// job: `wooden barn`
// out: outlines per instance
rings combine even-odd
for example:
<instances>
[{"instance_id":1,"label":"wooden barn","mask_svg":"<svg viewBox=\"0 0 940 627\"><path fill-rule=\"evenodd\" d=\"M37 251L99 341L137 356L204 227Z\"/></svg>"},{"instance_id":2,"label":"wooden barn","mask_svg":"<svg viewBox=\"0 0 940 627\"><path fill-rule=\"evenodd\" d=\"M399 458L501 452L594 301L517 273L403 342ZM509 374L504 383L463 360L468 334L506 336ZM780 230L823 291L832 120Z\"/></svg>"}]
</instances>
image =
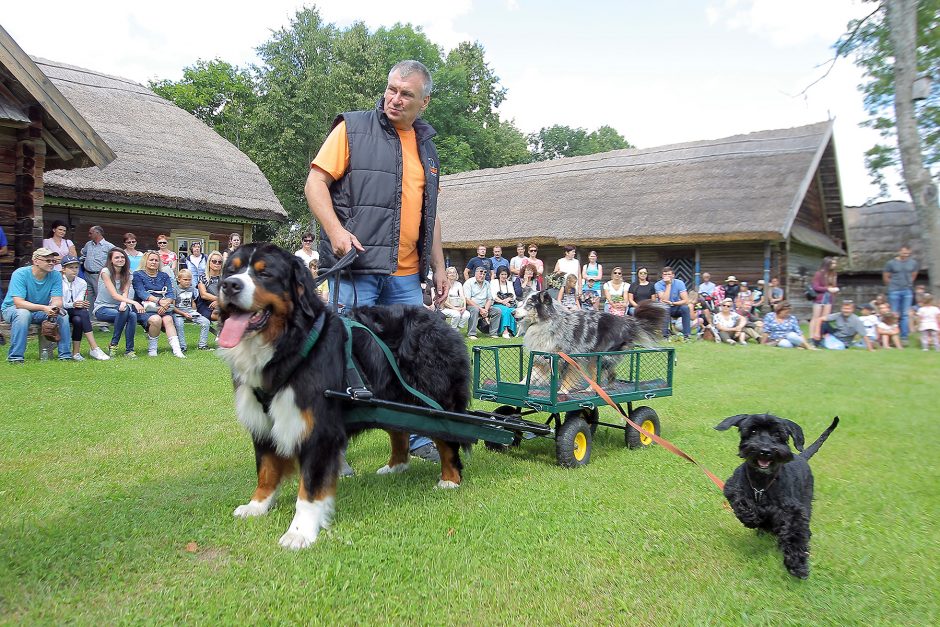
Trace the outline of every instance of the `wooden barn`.
<instances>
[{"instance_id":1,"label":"wooden barn","mask_svg":"<svg viewBox=\"0 0 940 627\"><path fill-rule=\"evenodd\" d=\"M889 201L862 206L845 208L845 217L848 255L839 262L839 283L845 296L853 298L857 302L868 302L878 294L886 292L882 277L884 265L895 256L902 245L907 245L911 248L912 256L922 264L918 281L926 283L928 276L925 253L926 241L922 236L923 230L920 220L911 202Z\"/></svg>"},{"instance_id":2,"label":"wooden barn","mask_svg":"<svg viewBox=\"0 0 940 627\"><path fill-rule=\"evenodd\" d=\"M115 153L76 108L50 81L40 68L0 26L0 222L8 241L7 252L0 257L0 284L5 285L13 269L31 262L32 251L40 245L43 238L44 182L46 170L80 168L104 168L116 158Z\"/></svg>"},{"instance_id":3,"label":"wooden barn","mask_svg":"<svg viewBox=\"0 0 940 627\"><path fill-rule=\"evenodd\" d=\"M805 278L814 272L825 255L843 255L845 233L832 120L811 125L645 149L634 149L444 176L441 182L440 207L446 256L453 265L462 266L480 244L502 246L506 257L514 256L517 241L539 243L539 256L550 269L562 254L562 245L575 244L583 264L589 249L596 249L607 276L614 265L621 265L632 280L638 267L647 266L655 277L663 265L675 266L681 279L697 284L701 272L708 271L716 283L731 275L749 281L778 276L797 307Z\"/></svg>"}]
</instances>

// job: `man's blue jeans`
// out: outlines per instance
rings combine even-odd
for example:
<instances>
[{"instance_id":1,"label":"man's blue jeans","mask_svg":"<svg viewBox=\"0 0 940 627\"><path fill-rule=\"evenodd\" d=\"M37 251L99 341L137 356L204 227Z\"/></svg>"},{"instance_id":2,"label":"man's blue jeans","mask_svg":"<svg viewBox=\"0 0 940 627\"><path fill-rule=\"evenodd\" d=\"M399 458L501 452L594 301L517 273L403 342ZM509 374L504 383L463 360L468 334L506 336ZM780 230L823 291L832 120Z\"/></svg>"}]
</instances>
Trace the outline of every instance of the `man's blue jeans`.
<instances>
[{"instance_id":1,"label":"man's blue jeans","mask_svg":"<svg viewBox=\"0 0 940 627\"><path fill-rule=\"evenodd\" d=\"M404 276L364 274L353 275L353 281L341 279L338 299L341 309L356 306L401 304L423 305L423 296L418 273ZM409 439L409 447L413 451L432 442L429 438L412 434ZM331 281L330 290L335 289Z\"/></svg>"},{"instance_id":2,"label":"man's blue jeans","mask_svg":"<svg viewBox=\"0 0 940 627\"><path fill-rule=\"evenodd\" d=\"M47 313L39 311L35 312L11 306L2 311L2 319L11 325L11 331L10 346L8 354L8 362L23 361L29 330L30 323L39 324L48 318ZM62 309L57 321L59 326L60 338L58 345L58 356L60 360L67 360L72 358L70 328L69 321L64 309Z\"/></svg>"},{"instance_id":3,"label":"man's blue jeans","mask_svg":"<svg viewBox=\"0 0 940 627\"><path fill-rule=\"evenodd\" d=\"M670 333L670 328L672 319L680 316L682 325L682 331L685 338L689 338L691 331L690 310L687 305L669 306L669 314L666 321L666 325L663 334L664 337L669 337Z\"/></svg>"},{"instance_id":4,"label":"man's blue jeans","mask_svg":"<svg viewBox=\"0 0 940 627\"><path fill-rule=\"evenodd\" d=\"M909 337L909 311L913 302L913 292L908 288L903 290L897 290L889 291L887 295L890 306L893 312L897 314L899 319L898 321L901 338L905 340Z\"/></svg>"}]
</instances>

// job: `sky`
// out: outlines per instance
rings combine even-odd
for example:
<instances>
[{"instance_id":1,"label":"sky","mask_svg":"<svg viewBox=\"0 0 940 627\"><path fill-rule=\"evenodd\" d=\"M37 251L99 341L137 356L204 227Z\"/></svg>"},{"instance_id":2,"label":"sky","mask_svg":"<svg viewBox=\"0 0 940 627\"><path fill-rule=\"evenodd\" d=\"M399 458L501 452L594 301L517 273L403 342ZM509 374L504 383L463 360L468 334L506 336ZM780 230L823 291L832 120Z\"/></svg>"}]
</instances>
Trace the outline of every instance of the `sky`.
<instances>
[{"instance_id":1,"label":"sky","mask_svg":"<svg viewBox=\"0 0 940 627\"><path fill-rule=\"evenodd\" d=\"M608 124L639 148L797 126L835 118L835 138L844 203L859 206L878 195L864 167L864 152L880 140L876 132L858 126L867 118L858 87L863 78L850 59L839 59L822 80L832 58L832 46L852 19L864 16L872 9L858 0L643 0L556 2L529 0L398 0L322 0L316 3L323 19L342 28L360 20L373 29L399 22L420 26L432 41L448 51L464 40L482 43L489 65L509 93L499 112L526 134L557 123L592 130ZM313 3L293 0L264 0L250 3L167 0L161 2L45 0L40 17L29 3L5 3L0 23L28 54L140 81L181 78L183 69L201 59L219 58L242 67L258 61L254 50L277 30L288 25L298 9ZM892 188L891 198L906 199L902 191Z\"/></svg>"}]
</instances>

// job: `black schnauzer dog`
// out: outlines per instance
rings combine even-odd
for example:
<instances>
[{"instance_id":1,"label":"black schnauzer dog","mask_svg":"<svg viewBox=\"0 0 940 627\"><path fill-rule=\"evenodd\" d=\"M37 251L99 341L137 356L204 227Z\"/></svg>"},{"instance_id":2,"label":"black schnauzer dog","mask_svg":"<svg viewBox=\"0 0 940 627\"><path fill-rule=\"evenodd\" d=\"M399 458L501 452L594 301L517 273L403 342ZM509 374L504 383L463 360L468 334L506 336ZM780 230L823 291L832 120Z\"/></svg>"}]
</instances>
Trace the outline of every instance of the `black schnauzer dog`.
<instances>
[{"instance_id":1,"label":"black schnauzer dog","mask_svg":"<svg viewBox=\"0 0 940 627\"><path fill-rule=\"evenodd\" d=\"M768 414L744 414L728 417L714 428L721 431L737 426L740 433L739 457L745 460L726 482L724 493L738 519L747 527L775 534L784 557L784 564L791 575L805 579L809 574L809 561L810 522L813 493L813 476L808 461L838 425L839 418L835 417L832 423L808 449L803 449L804 437L801 427L794 422ZM788 444L790 436L800 454L795 457Z\"/></svg>"}]
</instances>

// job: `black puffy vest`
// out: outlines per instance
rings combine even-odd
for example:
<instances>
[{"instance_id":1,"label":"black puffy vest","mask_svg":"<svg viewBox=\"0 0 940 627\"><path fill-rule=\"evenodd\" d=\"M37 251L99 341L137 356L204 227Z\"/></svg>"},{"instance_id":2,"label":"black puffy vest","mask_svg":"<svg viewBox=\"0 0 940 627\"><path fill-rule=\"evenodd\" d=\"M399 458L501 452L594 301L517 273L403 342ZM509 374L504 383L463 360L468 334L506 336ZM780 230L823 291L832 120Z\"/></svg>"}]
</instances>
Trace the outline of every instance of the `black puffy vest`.
<instances>
[{"instance_id":1,"label":"black puffy vest","mask_svg":"<svg viewBox=\"0 0 940 627\"><path fill-rule=\"evenodd\" d=\"M397 269L401 211L402 177L402 152L400 140L396 130L384 113L381 98L375 110L342 113L334 120L333 127L345 120L349 147L350 162L348 171L329 187L335 213L343 227L356 236L366 250L358 256L352 272L366 274L392 274ZM421 224L417 246L421 277L426 276L429 265L437 203L439 180L439 158L432 139L436 132L431 126L419 118L413 124L420 158L424 169L425 183ZM337 259L325 232L321 231L320 266L324 270L332 267Z\"/></svg>"}]
</instances>

